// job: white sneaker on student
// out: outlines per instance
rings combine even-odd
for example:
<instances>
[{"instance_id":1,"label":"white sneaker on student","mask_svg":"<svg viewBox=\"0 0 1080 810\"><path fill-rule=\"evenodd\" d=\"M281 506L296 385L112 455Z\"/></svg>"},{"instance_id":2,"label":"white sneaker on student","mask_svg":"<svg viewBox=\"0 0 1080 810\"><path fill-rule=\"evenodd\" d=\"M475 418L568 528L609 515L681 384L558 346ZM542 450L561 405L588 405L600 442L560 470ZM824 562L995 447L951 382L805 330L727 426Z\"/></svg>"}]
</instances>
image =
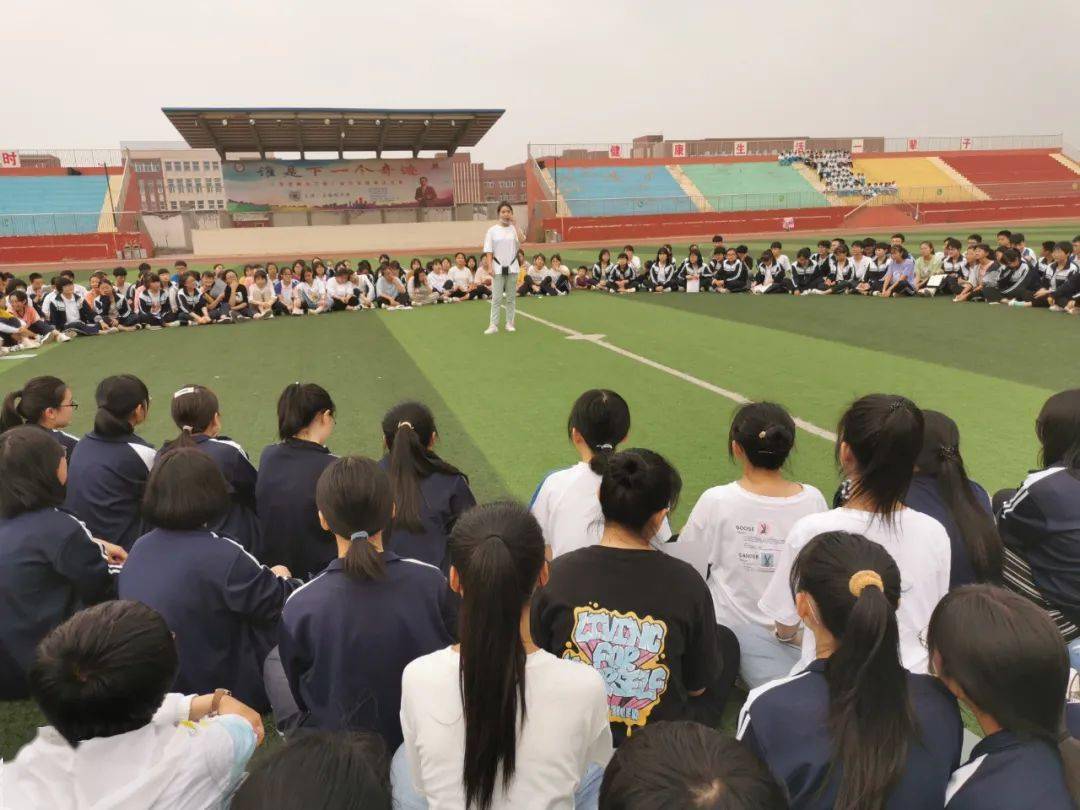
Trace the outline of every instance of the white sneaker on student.
<instances>
[{"instance_id":1,"label":"white sneaker on student","mask_svg":"<svg viewBox=\"0 0 1080 810\"><path fill-rule=\"evenodd\" d=\"M505 330L508 332L516 332L516 328L515 327L512 323L508 323L507 325L506 323Z\"/></svg>"},{"instance_id":2,"label":"white sneaker on student","mask_svg":"<svg viewBox=\"0 0 1080 810\"><path fill-rule=\"evenodd\" d=\"M499 331L497 326L491 325L484 331L483 335L490 335L495 334Z\"/></svg>"},{"instance_id":3,"label":"white sneaker on student","mask_svg":"<svg viewBox=\"0 0 1080 810\"><path fill-rule=\"evenodd\" d=\"M65 332L58 332L56 340L62 343L71 341L73 337L69 335Z\"/></svg>"}]
</instances>

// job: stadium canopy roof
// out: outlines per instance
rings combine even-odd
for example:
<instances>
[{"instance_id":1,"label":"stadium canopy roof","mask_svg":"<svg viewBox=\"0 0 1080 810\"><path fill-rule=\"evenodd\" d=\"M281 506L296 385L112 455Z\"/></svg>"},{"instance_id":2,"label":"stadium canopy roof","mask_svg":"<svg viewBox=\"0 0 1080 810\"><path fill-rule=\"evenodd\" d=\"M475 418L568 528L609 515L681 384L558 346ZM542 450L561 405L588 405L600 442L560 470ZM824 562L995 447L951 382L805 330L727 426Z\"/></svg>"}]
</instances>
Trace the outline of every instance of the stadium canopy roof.
<instances>
[{"instance_id":1,"label":"stadium canopy roof","mask_svg":"<svg viewBox=\"0 0 1080 810\"><path fill-rule=\"evenodd\" d=\"M474 147L505 112L498 109L376 109L346 108L197 108L183 107L162 110L190 147L215 149L225 159L229 153L257 153L264 157L269 152L336 152L341 158L345 152L374 152L377 157L384 152L411 152L415 158L423 150L444 151L453 155L459 147Z\"/></svg>"}]
</instances>

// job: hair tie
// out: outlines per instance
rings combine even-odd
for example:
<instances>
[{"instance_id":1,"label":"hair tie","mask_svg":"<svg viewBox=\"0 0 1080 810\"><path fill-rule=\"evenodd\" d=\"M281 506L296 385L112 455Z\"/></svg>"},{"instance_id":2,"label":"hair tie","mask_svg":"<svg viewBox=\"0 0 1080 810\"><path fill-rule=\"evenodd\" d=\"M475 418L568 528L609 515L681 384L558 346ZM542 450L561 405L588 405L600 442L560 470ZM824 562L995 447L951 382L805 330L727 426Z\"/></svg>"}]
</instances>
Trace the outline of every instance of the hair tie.
<instances>
[{"instance_id":1,"label":"hair tie","mask_svg":"<svg viewBox=\"0 0 1080 810\"><path fill-rule=\"evenodd\" d=\"M402 421L397 424L397 429L401 429L403 426L415 430L411 422L407 421Z\"/></svg>"},{"instance_id":2,"label":"hair tie","mask_svg":"<svg viewBox=\"0 0 1080 810\"><path fill-rule=\"evenodd\" d=\"M173 395L173 399L176 399L186 395L193 394L197 391L195 387L186 387L176 391Z\"/></svg>"},{"instance_id":3,"label":"hair tie","mask_svg":"<svg viewBox=\"0 0 1080 810\"><path fill-rule=\"evenodd\" d=\"M882 577L875 571L871 570L860 570L853 574L849 581L849 590L854 597L858 598L865 587L869 586L873 586L884 592Z\"/></svg>"},{"instance_id":4,"label":"hair tie","mask_svg":"<svg viewBox=\"0 0 1080 810\"><path fill-rule=\"evenodd\" d=\"M760 439L765 439L767 434L765 430L763 430L759 432L758 437Z\"/></svg>"},{"instance_id":5,"label":"hair tie","mask_svg":"<svg viewBox=\"0 0 1080 810\"><path fill-rule=\"evenodd\" d=\"M193 433L193 427L189 425L183 425L181 428L183 433L184 432L189 433Z\"/></svg>"},{"instance_id":6,"label":"hair tie","mask_svg":"<svg viewBox=\"0 0 1080 810\"><path fill-rule=\"evenodd\" d=\"M368 532L362 530L354 532L350 535L350 541L364 540L368 540L369 536Z\"/></svg>"},{"instance_id":7,"label":"hair tie","mask_svg":"<svg viewBox=\"0 0 1080 810\"><path fill-rule=\"evenodd\" d=\"M905 406L906 404L904 399L898 398L891 403L890 408L890 413L895 411Z\"/></svg>"},{"instance_id":8,"label":"hair tie","mask_svg":"<svg viewBox=\"0 0 1080 810\"><path fill-rule=\"evenodd\" d=\"M951 445L942 445L939 449L940 456L944 459L957 459L959 456L959 451L957 446Z\"/></svg>"},{"instance_id":9,"label":"hair tie","mask_svg":"<svg viewBox=\"0 0 1080 810\"><path fill-rule=\"evenodd\" d=\"M614 448L611 443L603 443L596 446L596 450L613 450Z\"/></svg>"}]
</instances>

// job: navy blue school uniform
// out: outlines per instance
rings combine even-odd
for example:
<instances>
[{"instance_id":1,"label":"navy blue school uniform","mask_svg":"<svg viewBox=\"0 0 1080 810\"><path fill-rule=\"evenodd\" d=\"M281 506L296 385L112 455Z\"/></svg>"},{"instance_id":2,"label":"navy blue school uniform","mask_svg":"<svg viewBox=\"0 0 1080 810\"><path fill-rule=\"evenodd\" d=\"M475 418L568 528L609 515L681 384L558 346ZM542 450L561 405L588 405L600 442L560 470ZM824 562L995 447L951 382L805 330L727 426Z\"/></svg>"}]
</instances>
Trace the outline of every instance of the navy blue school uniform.
<instances>
[{"instance_id":1,"label":"navy blue school uniform","mask_svg":"<svg viewBox=\"0 0 1080 810\"><path fill-rule=\"evenodd\" d=\"M85 525L64 509L49 507L0 520L0 700L27 697L25 673L33 661L37 645L48 633L80 609L116 597L115 569L110 569L101 547L93 541Z\"/></svg>"},{"instance_id":2,"label":"navy blue school uniform","mask_svg":"<svg viewBox=\"0 0 1080 810\"><path fill-rule=\"evenodd\" d=\"M232 540L205 529L185 531L153 529L136 542L119 576L119 598L140 601L160 612L176 638L180 664L173 690L187 694L206 694L218 688L229 688L238 699L261 712L270 708L263 685L262 664L274 644L282 609L288 595L300 585L300 580L280 578Z\"/></svg>"},{"instance_id":3,"label":"navy blue school uniform","mask_svg":"<svg viewBox=\"0 0 1080 810\"><path fill-rule=\"evenodd\" d=\"M155 448L134 433L114 437L104 436L91 430L77 443L70 462L65 507L83 520L94 536L130 549L143 531L140 506L146 483L156 455Z\"/></svg>"},{"instance_id":4,"label":"navy blue school uniform","mask_svg":"<svg viewBox=\"0 0 1080 810\"><path fill-rule=\"evenodd\" d=\"M951 549L950 589L977 582L977 580L964 539L944 500L935 477L919 473L915 475L903 500L906 506L936 519L945 529L949 537ZM973 480L970 484L973 493L988 517L992 517L991 501L985 490Z\"/></svg>"},{"instance_id":5,"label":"navy blue school uniform","mask_svg":"<svg viewBox=\"0 0 1080 810\"><path fill-rule=\"evenodd\" d=\"M975 746L967 763L955 772L949 784L946 799L947 810L1074 810L1075 806L1067 788L1059 752L1046 742L1022 738L1010 731L1002 730L983 739Z\"/></svg>"},{"instance_id":6,"label":"navy blue school uniform","mask_svg":"<svg viewBox=\"0 0 1080 810\"><path fill-rule=\"evenodd\" d=\"M826 659L818 659L797 675L775 681L751 691L740 715L737 736L761 757L788 795L792 810L826 810L834 807L839 787L839 763L836 772L830 772L834 758L828 723L829 689L825 675ZM909 742L905 766L885 805L888 810L942 810L949 778L960 762L963 728L956 700L935 677L908 673L908 689L920 736Z\"/></svg>"},{"instance_id":7,"label":"navy blue school uniform","mask_svg":"<svg viewBox=\"0 0 1080 810\"><path fill-rule=\"evenodd\" d=\"M1080 739L1080 703L1070 701L1066 704L1065 715L1065 721L1066 727L1069 733L1073 738Z\"/></svg>"},{"instance_id":8,"label":"navy blue school uniform","mask_svg":"<svg viewBox=\"0 0 1080 810\"><path fill-rule=\"evenodd\" d=\"M60 429L50 429L42 427L36 423L26 423L32 426L38 427L44 430L58 442L65 450L65 454L68 462L70 463L73 451L78 442L78 438Z\"/></svg>"},{"instance_id":9,"label":"navy blue school uniform","mask_svg":"<svg viewBox=\"0 0 1080 810\"><path fill-rule=\"evenodd\" d=\"M362 730L379 732L393 751L403 742L400 724L401 680L404 668L415 659L452 644L456 625L455 599L441 573L432 566L385 551L381 553L386 574L378 580L359 580L344 573L342 559L335 559L323 572L291 595L283 612L278 638L281 663L299 710L304 714L301 727L326 730Z\"/></svg>"},{"instance_id":10,"label":"navy blue school uniform","mask_svg":"<svg viewBox=\"0 0 1080 810\"><path fill-rule=\"evenodd\" d=\"M418 533L392 526L384 535L385 547L403 557L418 560L438 568L446 575L449 571L448 543L450 533L461 514L477 504L465 476L435 473L420 481L420 519L424 530ZM379 462L379 466L388 473L390 469L389 456L384 456Z\"/></svg>"},{"instance_id":11,"label":"navy blue school uniform","mask_svg":"<svg viewBox=\"0 0 1080 810\"><path fill-rule=\"evenodd\" d=\"M283 564L295 576L305 580L324 569L337 555L337 547L333 534L322 529L319 523L315 495L316 484L324 469L337 459L325 446L305 440L291 438L265 448L262 452L256 487L256 507L259 523L259 541L252 553L268 565Z\"/></svg>"},{"instance_id":12,"label":"navy blue school uniform","mask_svg":"<svg viewBox=\"0 0 1080 810\"><path fill-rule=\"evenodd\" d=\"M241 445L225 436L210 437L200 433L192 437L196 448L209 455L221 471L228 487L231 505L225 516L211 528L215 531L239 542L249 552L258 547L259 529L255 500L257 477L257 472Z\"/></svg>"}]
</instances>

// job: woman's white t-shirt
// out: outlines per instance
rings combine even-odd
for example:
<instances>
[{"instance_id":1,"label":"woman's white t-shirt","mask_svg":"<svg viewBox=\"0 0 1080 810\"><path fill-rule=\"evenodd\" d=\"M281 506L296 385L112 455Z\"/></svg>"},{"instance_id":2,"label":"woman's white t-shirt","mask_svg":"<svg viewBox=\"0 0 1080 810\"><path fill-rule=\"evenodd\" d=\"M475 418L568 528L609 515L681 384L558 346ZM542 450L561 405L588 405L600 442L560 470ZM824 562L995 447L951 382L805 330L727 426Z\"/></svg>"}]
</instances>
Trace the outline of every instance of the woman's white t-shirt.
<instances>
[{"instance_id":1,"label":"woman's white t-shirt","mask_svg":"<svg viewBox=\"0 0 1080 810\"><path fill-rule=\"evenodd\" d=\"M604 520L599 500L600 476L592 470L588 462L582 461L569 468L552 473L544 479L537 491L530 508L542 528L545 543L551 548L552 558L582 548L598 544L603 536ZM666 543L671 537L670 526L666 520L652 541L654 545Z\"/></svg>"},{"instance_id":2,"label":"woman's white t-shirt","mask_svg":"<svg viewBox=\"0 0 1080 810\"><path fill-rule=\"evenodd\" d=\"M491 809L574 810L574 791L591 764L604 768L613 754L608 714L608 699L603 681L596 669L558 658L542 649L529 655L526 662L525 693L526 719L518 734L515 776L504 794L498 777ZM464 807L463 766L465 731L459 675L460 655L451 646L412 661L404 670L400 716L406 756L415 788L427 799L429 810L459 810Z\"/></svg>"},{"instance_id":3,"label":"woman's white t-shirt","mask_svg":"<svg viewBox=\"0 0 1080 810\"><path fill-rule=\"evenodd\" d=\"M707 582L712 594L718 623L727 626L755 624L772 630L774 620L761 610L758 604L776 569L785 540L794 524L805 516L826 511L828 507L822 494L813 486L803 485L802 491L790 497L770 497L751 493L735 482L705 490L695 505L679 538L679 544L701 543L705 546L710 567Z\"/></svg>"},{"instance_id":4,"label":"woman's white t-shirt","mask_svg":"<svg viewBox=\"0 0 1080 810\"><path fill-rule=\"evenodd\" d=\"M512 266L516 264L519 245L518 231L515 225L504 226L500 224L495 224L486 231L483 249L483 253L492 253L494 261L498 266L492 266L492 274L498 274L500 268L512 268L515 273L518 269Z\"/></svg>"},{"instance_id":5,"label":"woman's white t-shirt","mask_svg":"<svg viewBox=\"0 0 1080 810\"><path fill-rule=\"evenodd\" d=\"M950 543L946 531L937 520L905 507L894 513L891 527L870 512L841 508L803 518L791 530L781 552L776 570L758 605L765 615L782 624L794 626L800 622L790 587L790 573L797 553L819 534L831 531L844 531L862 535L884 547L897 563L901 576L901 596L897 613L902 665L911 672L925 674L928 670L928 653L925 640L931 614L940 600L948 592L951 560ZM802 657L792 672L800 672L816 658L815 641L812 632L806 631L803 636Z\"/></svg>"}]
</instances>

